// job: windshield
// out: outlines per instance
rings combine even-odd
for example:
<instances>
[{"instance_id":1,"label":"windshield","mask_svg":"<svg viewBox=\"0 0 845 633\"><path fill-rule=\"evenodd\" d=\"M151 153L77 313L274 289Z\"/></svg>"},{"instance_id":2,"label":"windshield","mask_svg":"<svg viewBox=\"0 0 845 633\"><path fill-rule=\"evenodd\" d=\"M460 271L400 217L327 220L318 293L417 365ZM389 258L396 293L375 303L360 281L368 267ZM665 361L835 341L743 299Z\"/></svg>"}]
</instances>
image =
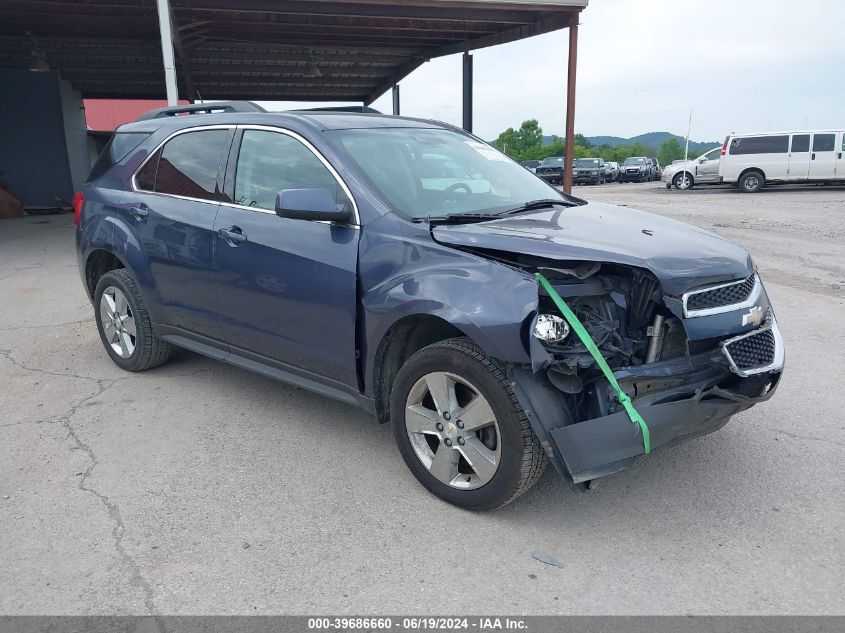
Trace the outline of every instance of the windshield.
<instances>
[{"instance_id":1,"label":"windshield","mask_svg":"<svg viewBox=\"0 0 845 633\"><path fill-rule=\"evenodd\" d=\"M397 128L335 130L326 133L341 145L391 207L409 220L458 214L493 213L513 208L538 199L565 199L561 194L524 168L490 146L460 133L441 129Z\"/></svg>"},{"instance_id":2,"label":"windshield","mask_svg":"<svg viewBox=\"0 0 845 633\"><path fill-rule=\"evenodd\" d=\"M624 160L623 165L641 165L646 163L646 159L642 157L630 157Z\"/></svg>"},{"instance_id":3,"label":"windshield","mask_svg":"<svg viewBox=\"0 0 845 633\"><path fill-rule=\"evenodd\" d=\"M574 163L575 167L588 168L597 168L599 165L599 159L576 159Z\"/></svg>"},{"instance_id":4,"label":"windshield","mask_svg":"<svg viewBox=\"0 0 845 633\"><path fill-rule=\"evenodd\" d=\"M563 157L548 157L543 159L541 165L563 165Z\"/></svg>"}]
</instances>

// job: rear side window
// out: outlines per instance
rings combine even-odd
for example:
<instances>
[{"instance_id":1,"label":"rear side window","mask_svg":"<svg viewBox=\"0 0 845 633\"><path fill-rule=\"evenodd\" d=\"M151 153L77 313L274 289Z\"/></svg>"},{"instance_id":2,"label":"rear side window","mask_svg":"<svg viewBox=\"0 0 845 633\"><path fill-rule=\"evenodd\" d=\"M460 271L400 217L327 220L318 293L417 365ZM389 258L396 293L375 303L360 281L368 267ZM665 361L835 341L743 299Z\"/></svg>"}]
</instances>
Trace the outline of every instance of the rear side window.
<instances>
[{"instance_id":1,"label":"rear side window","mask_svg":"<svg viewBox=\"0 0 845 633\"><path fill-rule=\"evenodd\" d=\"M333 175L311 150L295 138L276 132L256 130L244 130L236 170L234 189L234 202L241 205L271 210L275 209L275 201L279 190L289 188L327 188L338 202L345 202L346 198Z\"/></svg>"},{"instance_id":2,"label":"rear side window","mask_svg":"<svg viewBox=\"0 0 845 633\"><path fill-rule=\"evenodd\" d=\"M156 174L161 153L160 149L153 157L146 161L140 170L136 173L135 178L136 187L141 190L150 191L154 191Z\"/></svg>"},{"instance_id":3,"label":"rear side window","mask_svg":"<svg viewBox=\"0 0 845 633\"><path fill-rule=\"evenodd\" d=\"M204 200L216 200L219 196L217 181L219 166L229 131L220 129L191 132L178 135L169 141L145 163L135 176L135 182L137 189Z\"/></svg>"},{"instance_id":4,"label":"rear side window","mask_svg":"<svg viewBox=\"0 0 845 633\"><path fill-rule=\"evenodd\" d=\"M788 152L789 142L789 135L779 135L777 136L741 137L732 139L730 151L730 155L754 154L777 153L784 153Z\"/></svg>"},{"instance_id":5,"label":"rear side window","mask_svg":"<svg viewBox=\"0 0 845 633\"><path fill-rule=\"evenodd\" d=\"M792 152L808 152L810 143L810 134L802 134L800 135L793 135L792 140Z\"/></svg>"},{"instance_id":6,"label":"rear side window","mask_svg":"<svg viewBox=\"0 0 845 633\"><path fill-rule=\"evenodd\" d=\"M828 151L833 151L835 146L835 133L825 133L823 134L814 134L813 139L813 152Z\"/></svg>"},{"instance_id":7,"label":"rear side window","mask_svg":"<svg viewBox=\"0 0 845 633\"><path fill-rule=\"evenodd\" d=\"M94 165L88 177L87 182L90 182L99 178L124 158L150 136L150 133L144 132L118 132L113 135L104 148Z\"/></svg>"}]
</instances>

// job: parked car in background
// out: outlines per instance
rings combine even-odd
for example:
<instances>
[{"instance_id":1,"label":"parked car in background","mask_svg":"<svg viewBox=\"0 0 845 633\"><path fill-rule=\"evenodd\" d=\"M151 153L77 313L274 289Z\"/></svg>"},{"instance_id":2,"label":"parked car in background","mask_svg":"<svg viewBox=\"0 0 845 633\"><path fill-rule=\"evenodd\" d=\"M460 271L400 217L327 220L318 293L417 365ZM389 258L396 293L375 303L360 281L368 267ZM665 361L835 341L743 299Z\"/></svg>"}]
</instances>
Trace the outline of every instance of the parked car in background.
<instances>
[{"instance_id":1,"label":"parked car in background","mask_svg":"<svg viewBox=\"0 0 845 633\"><path fill-rule=\"evenodd\" d=\"M697 185L716 184L720 183L719 170L719 164L721 156L721 147L717 147L694 159L675 161L663 170L662 180L667 188L675 187L677 189L689 189Z\"/></svg>"},{"instance_id":2,"label":"parked car in background","mask_svg":"<svg viewBox=\"0 0 845 633\"><path fill-rule=\"evenodd\" d=\"M651 180L655 181L660 180L662 171L662 169L657 159L655 158L650 158L651 163L652 167L652 173Z\"/></svg>"},{"instance_id":3,"label":"parked car in background","mask_svg":"<svg viewBox=\"0 0 845 633\"><path fill-rule=\"evenodd\" d=\"M620 168L619 177L621 182L643 182L651 180L653 171L652 165L649 158L642 156L630 157L625 160Z\"/></svg>"},{"instance_id":4,"label":"parked car in background","mask_svg":"<svg viewBox=\"0 0 845 633\"><path fill-rule=\"evenodd\" d=\"M613 182L618 180L619 170L619 166L617 162L609 161L605 161L605 178L606 182Z\"/></svg>"},{"instance_id":5,"label":"parked car in background","mask_svg":"<svg viewBox=\"0 0 845 633\"><path fill-rule=\"evenodd\" d=\"M536 168L541 164L541 160L525 160L520 162L520 166L521 165L533 173L536 173Z\"/></svg>"},{"instance_id":6,"label":"parked car in background","mask_svg":"<svg viewBox=\"0 0 845 633\"><path fill-rule=\"evenodd\" d=\"M820 183L845 182L845 131L841 130L820 130L753 134L733 134L727 137L721 151L722 156L719 165L719 175L723 182L736 185L741 191L751 193L760 191L766 183Z\"/></svg>"},{"instance_id":7,"label":"parked car in background","mask_svg":"<svg viewBox=\"0 0 845 633\"><path fill-rule=\"evenodd\" d=\"M188 114L203 106L183 106L119 127L73 202L78 268L104 351L119 368L136 373L166 363L174 347L182 347L364 409L391 427L398 451L417 480L435 495L458 506L478 510L497 508L519 497L537 481L548 461L575 490L585 491L592 480L620 471L655 449L718 430L736 414L773 396L784 365L783 344L767 293L748 252L724 238L668 218L571 197L546 184L490 146L457 129L433 121L338 112ZM388 498L398 497L380 464L361 459ZM226 411L237 409L237 394L220 403ZM332 461L328 453L316 451L317 468ZM343 423L315 430L343 432Z\"/></svg>"},{"instance_id":8,"label":"parked car in background","mask_svg":"<svg viewBox=\"0 0 845 633\"><path fill-rule=\"evenodd\" d=\"M536 175L551 184L562 184L563 180L563 175L564 157L547 157L541 161L541 163L535 170Z\"/></svg>"},{"instance_id":9,"label":"parked car in background","mask_svg":"<svg viewBox=\"0 0 845 633\"><path fill-rule=\"evenodd\" d=\"M573 183L578 184L584 183L591 184L604 184L605 180L605 164L603 158L579 158L574 161L573 170Z\"/></svg>"}]
</instances>

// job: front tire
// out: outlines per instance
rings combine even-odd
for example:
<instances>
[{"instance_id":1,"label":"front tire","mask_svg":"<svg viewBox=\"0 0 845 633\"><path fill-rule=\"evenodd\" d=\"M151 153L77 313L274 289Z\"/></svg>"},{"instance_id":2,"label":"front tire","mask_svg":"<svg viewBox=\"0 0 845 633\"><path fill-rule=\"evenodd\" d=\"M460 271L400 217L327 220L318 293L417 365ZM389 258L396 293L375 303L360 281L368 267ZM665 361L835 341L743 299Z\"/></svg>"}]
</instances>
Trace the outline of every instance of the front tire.
<instances>
[{"instance_id":1,"label":"front tire","mask_svg":"<svg viewBox=\"0 0 845 633\"><path fill-rule=\"evenodd\" d=\"M688 172L682 172L675 175L672 180L672 184L675 188L679 190L683 190L692 189L694 185L694 181L692 177Z\"/></svg>"},{"instance_id":2,"label":"front tire","mask_svg":"<svg viewBox=\"0 0 845 633\"><path fill-rule=\"evenodd\" d=\"M740 190L745 193L755 193L760 191L763 187L765 183L765 178L761 172L752 170L742 175L737 184Z\"/></svg>"},{"instance_id":3,"label":"front tire","mask_svg":"<svg viewBox=\"0 0 845 633\"><path fill-rule=\"evenodd\" d=\"M393 384L391 396L391 421L395 440L405 462L416 478L433 494L450 503L470 510L490 510L511 502L532 487L545 469L546 457L501 368L468 339L456 338L436 343L417 352L400 369Z\"/></svg>"},{"instance_id":4,"label":"front tire","mask_svg":"<svg viewBox=\"0 0 845 633\"><path fill-rule=\"evenodd\" d=\"M94 291L94 302L97 327L103 344L112 361L124 370L135 372L152 368L162 364L168 359L172 350L171 345L158 338L154 331L141 294L134 279L125 269L118 269L105 273L99 280Z\"/></svg>"}]
</instances>

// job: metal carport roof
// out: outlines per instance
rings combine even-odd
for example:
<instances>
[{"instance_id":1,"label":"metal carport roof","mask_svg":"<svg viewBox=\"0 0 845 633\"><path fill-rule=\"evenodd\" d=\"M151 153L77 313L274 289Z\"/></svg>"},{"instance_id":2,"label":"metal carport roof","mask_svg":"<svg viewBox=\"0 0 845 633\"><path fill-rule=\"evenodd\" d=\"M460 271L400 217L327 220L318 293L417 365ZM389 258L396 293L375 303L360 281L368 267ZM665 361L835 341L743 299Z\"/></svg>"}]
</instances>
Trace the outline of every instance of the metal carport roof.
<instances>
[{"instance_id":1,"label":"metal carport roof","mask_svg":"<svg viewBox=\"0 0 845 633\"><path fill-rule=\"evenodd\" d=\"M587 0L362 0L170 0L180 97L211 99L302 100L364 101L368 104L428 59L508 42L567 27L572 16L587 6ZM45 55L48 65L88 98L161 98L164 76L156 0L4 0L0 6L0 66L30 66L34 55Z\"/></svg>"}]
</instances>

